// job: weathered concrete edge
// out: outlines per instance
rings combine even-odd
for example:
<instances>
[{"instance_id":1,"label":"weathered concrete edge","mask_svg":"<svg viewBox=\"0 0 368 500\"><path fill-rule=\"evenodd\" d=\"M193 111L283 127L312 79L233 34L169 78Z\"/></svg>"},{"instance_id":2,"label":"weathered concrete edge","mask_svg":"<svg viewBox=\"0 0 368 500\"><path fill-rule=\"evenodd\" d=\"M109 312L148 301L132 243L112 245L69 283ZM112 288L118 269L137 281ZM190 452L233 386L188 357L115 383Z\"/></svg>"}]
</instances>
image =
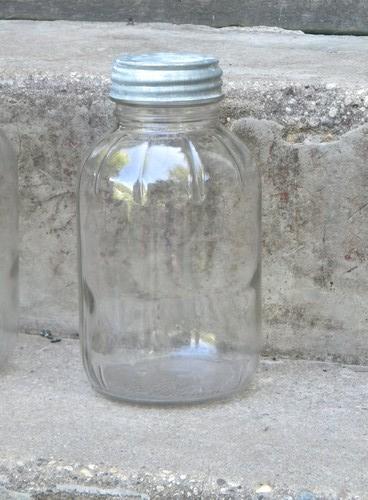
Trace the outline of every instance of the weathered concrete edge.
<instances>
[{"instance_id":1,"label":"weathered concrete edge","mask_svg":"<svg viewBox=\"0 0 368 500\"><path fill-rule=\"evenodd\" d=\"M321 132L326 134L325 138L328 142L347 132L368 122L368 88L362 84L358 87L345 87L332 83L310 83L287 80L245 80L239 75L239 79L231 78L224 78L224 91L226 98L221 102L222 120L229 124L240 118L251 116L255 118L275 121L284 127L284 137L290 142L300 142L295 134ZM25 75L3 72L0 76L1 99L22 97L28 100L38 96L73 94L79 98L89 97L91 104L96 98L108 95L110 81L108 76L72 73L68 74L38 73ZM113 105L106 97L105 106L112 109Z\"/></svg>"},{"instance_id":2,"label":"weathered concrete edge","mask_svg":"<svg viewBox=\"0 0 368 500\"><path fill-rule=\"evenodd\" d=\"M93 464L67 463L56 458L51 460L40 458L35 461L7 460L0 460L0 497L7 500L12 498L20 500L40 499L67 499L72 497L97 499L110 498L137 498L143 500L169 498L199 498L203 500L209 500L215 498L258 500L266 499L273 500L334 500L338 498L338 494L334 494L329 491L314 491L302 490L296 491L289 488L287 484L275 487L268 484L261 484L255 489L250 487L240 478L219 478L208 476L182 474L175 471L167 470L150 471L146 467L139 470L130 470L126 468L109 467L102 464L97 465ZM345 500L353 499L357 500L359 496L346 494Z\"/></svg>"}]
</instances>

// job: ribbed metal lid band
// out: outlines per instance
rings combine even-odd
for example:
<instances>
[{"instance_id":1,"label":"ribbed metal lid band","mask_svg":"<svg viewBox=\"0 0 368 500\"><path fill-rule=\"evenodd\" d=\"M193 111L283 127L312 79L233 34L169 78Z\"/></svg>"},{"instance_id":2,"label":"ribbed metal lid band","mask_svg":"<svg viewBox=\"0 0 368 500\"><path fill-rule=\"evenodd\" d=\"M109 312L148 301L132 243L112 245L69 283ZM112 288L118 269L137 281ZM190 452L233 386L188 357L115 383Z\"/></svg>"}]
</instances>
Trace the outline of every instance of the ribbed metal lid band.
<instances>
[{"instance_id":1,"label":"ribbed metal lid band","mask_svg":"<svg viewBox=\"0 0 368 500\"><path fill-rule=\"evenodd\" d=\"M212 57L185 53L151 53L153 54L129 55L123 55L115 60L112 71L110 96L112 100L130 103L156 105L170 104L172 105L205 103L219 101L222 97L222 71L218 64L218 60Z\"/></svg>"}]
</instances>

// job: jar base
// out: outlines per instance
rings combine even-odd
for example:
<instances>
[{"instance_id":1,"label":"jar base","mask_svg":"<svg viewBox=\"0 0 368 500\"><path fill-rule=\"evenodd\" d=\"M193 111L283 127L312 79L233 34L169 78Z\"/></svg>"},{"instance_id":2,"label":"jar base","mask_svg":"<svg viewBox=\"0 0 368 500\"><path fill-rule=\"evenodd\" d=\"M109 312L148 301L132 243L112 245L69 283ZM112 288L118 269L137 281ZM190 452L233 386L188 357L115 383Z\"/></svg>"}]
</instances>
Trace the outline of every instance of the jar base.
<instances>
[{"instance_id":1,"label":"jar base","mask_svg":"<svg viewBox=\"0 0 368 500\"><path fill-rule=\"evenodd\" d=\"M256 369L258 361L258 356L254 355L235 360L231 359L206 359L190 358L175 356L146 359L133 363L100 363L94 365L94 379L92 384L97 391L111 398L133 403L162 405L169 404L191 404L226 399L239 392L247 387Z\"/></svg>"}]
</instances>

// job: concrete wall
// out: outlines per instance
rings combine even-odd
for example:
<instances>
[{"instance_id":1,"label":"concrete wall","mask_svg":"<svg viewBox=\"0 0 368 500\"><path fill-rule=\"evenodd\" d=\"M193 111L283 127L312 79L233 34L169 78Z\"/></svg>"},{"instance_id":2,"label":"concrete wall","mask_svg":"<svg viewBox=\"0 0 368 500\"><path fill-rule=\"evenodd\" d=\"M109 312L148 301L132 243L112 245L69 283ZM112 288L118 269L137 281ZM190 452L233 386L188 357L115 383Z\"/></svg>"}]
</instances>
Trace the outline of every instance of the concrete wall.
<instances>
[{"instance_id":1,"label":"concrete wall","mask_svg":"<svg viewBox=\"0 0 368 500\"><path fill-rule=\"evenodd\" d=\"M221 0L77 0L68 3L63 0L1 0L0 5L0 19L76 20L89 21L162 22L182 24L203 24L217 27L230 26L256 26L260 25L281 27L287 29L295 29L313 33L348 33L357 34L368 33L368 0L229 0L225 2Z\"/></svg>"},{"instance_id":2,"label":"concrete wall","mask_svg":"<svg viewBox=\"0 0 368 500\"><path fill-rule=\"evenodd\" d=\"M367 284L366 280L368 251L367 200L368 176L367 169L368 125L358 128L334 141L307 144L290 142L282 137L283 128L272 122L248 118L235 122L234 129L252 149L263 175L263 226L264 240L263 251L264 261L263 288L266 347L270 353L277 351L290 354L355 362L367 358L367 340L368 318L366 312Z\"/></svg>"},{"instance_id":3,"label":"concrete wall","mask_svg":"<svg viewBox=\"0 0 368 500\"><path fill-rule=\"evenodd\" d=\"M222 120L242 135L255 155L263 175L264 270L263 274L265 350L269 353L324 359L339 359L356 362L368 362L367 323L368 272L367 265L368 236L366 223L368 178L366 165L368 150L367 108L368 104L367 75L368 40L364 38L321 37L249 30L227 30L221 34L210 28L110 25L107 37L105 24L4 22L0 26L0 121L19 150L22 252L21 257L21 326L23 331L36 332L48 327L58 334L75 335L78 328L77 316L76 207L75 191L77 174L84 151L113 124L113 107L107 97L110 60L122 49L129 51L163 50L170 40L171 50L195 50L200 46L220 57L225 72L224 79L226 98L222 106Z\"/></svg>"}]
</instances>

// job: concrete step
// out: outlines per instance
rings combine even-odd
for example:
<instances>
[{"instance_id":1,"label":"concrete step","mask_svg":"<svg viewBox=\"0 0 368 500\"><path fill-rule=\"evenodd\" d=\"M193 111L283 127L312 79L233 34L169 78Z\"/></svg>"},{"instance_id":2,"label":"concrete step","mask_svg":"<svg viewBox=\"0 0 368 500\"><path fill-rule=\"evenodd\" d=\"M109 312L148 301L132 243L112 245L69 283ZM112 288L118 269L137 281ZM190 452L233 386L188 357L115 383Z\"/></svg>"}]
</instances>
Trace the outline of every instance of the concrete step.
<instances>
[{"instance_id":1,"label":"concrete step","mask_svg":"<svg viewBox=\"0 0 368 500\"><path fill-rule=\"evenodd\" d=\"M93 392L82 370L78 341L65 339L55 345L41 337L21 335L12 364L0 379L0 434L1 444L0 477L0 496L10 491L26 494L36 499L103 498L193 498L314 500L319 499L365 499L368 491L367 460L368 370L363 366L350 366L321 362L263 359L257 377L246 393L226 403L176 408L143 407L112 402Z\"/></svg>"},{"instance_id":2,"label":"concrete step","mask_svg":"<svg viewBox=\"0 0 368 500\"><path fill-rule=\"evenodd\" d=\"M274 0L228 0L225 5L222 0L123 0L79 0L75 2L66 2L62 0L2 0L0 4L0 19L62 20L89 21L156 22L169 22L179 24L200 24L218 27L229 26L276 26L288 29L298 29L313 33L368 34L367 0L336 0L330 3L323 0L315 0L307 2L303 0L283 0L282 2Z\"/></svg>"},{"instance_id":3,"label":"concrete step","mask_svg":"<svg viewBox=\"0 0 368 500\"><path fill-rule=\"evenodd\" d=\"M263 174L264 200L264 325L267 354L278 352L295 357L341 360L345 362L364 363L368 362L367 331L367 266L368 230L365 220L368 182L366 173L368 86L368 39L364 37L315 36L276 29L214 28L199 26L177 26L165 24L146 24L57 22L1 21L0 26L0 121L19 149L20 184L22 207L22 230L21 326L23 331L34 332L47 327L70 337L77 333L77 283L76 272L75 195L76 177L84 150L112 125L112 105L107 98L111 60L120 53L159 50L181 50L211 53L219 57L224 71L225 99L222 106L222 120L241 134L256 157Z\"/></svg>"}]
</instances>

